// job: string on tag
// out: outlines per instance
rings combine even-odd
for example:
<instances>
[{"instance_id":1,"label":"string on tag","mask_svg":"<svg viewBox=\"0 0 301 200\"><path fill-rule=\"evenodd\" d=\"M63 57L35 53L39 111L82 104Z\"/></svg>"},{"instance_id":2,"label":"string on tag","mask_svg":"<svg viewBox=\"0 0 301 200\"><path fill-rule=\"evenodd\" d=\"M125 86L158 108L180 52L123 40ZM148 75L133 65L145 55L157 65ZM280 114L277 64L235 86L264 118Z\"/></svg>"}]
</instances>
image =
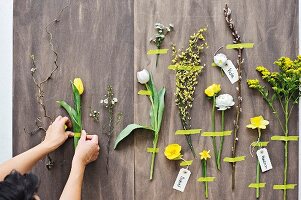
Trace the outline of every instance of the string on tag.
<instances>
[{"instance_id":1,"label":"string on tag","mask_svg":"<svg viewBox=\"0 0 301 200\"><path fill-rule=\"evenodd\" d=\"M262 147L260 143L260 139L258 136L258 140L256 142L252 142L249 147L249 151L251 156L253 157L253 154L252 153L257 145L259 144L260 149Z\"/></svg>"}]
</instances>

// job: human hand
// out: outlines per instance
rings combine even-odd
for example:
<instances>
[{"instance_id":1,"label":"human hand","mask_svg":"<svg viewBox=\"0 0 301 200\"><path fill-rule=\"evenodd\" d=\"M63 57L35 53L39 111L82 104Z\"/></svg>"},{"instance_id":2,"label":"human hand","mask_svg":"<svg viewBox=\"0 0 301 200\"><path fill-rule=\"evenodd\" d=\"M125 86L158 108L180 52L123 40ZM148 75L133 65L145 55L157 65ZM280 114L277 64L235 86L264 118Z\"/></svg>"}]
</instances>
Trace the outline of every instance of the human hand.
<instances>
[{"instance_id":1,"label":"human hand","mask_svg":"<svg viewBox=\"0 0 301 200\"><path fill-rule=\"evenodd\" d=\"M73 159L73 164L78 164L82 166L85 166L91 162L95 161L98 157L100 148L98 144L98 136L96 135L86 135L88 134L84 131L86 130L82 130L81 137L76 148L75 153Z\"/></svg>"},{"instance_id":2,"label":"human hand","mask_svg":"<svg viewBox=\"0 0 301 200\"><path fill-rule=\"evenodd\" d=\"M71 121L66 117L58 116L53 123L49 126L47 132L46 130L46 135L44 141L41 143L43 144L51 151L49 152L53 151L63 144L67 139L69 137L75 136L74 135L74 133L69 131L65 131L65 125L69 128L71 128Z\"/></svg>"}]
</instances>

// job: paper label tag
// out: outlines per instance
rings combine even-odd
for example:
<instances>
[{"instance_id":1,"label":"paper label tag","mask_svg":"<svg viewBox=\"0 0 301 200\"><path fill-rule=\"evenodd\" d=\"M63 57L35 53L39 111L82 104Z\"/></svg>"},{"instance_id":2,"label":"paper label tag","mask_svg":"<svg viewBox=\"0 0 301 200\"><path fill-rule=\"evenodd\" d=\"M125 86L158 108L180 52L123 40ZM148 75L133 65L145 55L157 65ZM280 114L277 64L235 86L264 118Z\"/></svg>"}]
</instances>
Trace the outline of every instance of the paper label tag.
<instances>
[{"instance_id":1,"label":"paper label tag","mask_svg":"<svg viewBox=\"0 0 301 200\"><path fill-rule=\"evenodd\" d=\"M269 157L268 152L266 148L262 148L258 150L257 150L256 154L257 154L258 159L262 172L265 172L271 169L272 169L272 165Z\"/></svg>"},{"instance_id":2,"label":"paper label tag","mask_svg":"<svg viewBox=\"0 0 301 200\"><path fill-rule=\"evenodd\" d=\"M188 169L182 168L181 168L174 184L173 189L183 192L184 192L184 190L187 184L189 178L191 174L191 173Z\"/></svg>"},{"instance_id":3,"label":"paper label tag","mask_svg":"<svg viewBox=\"0 0 301 200\"><path fill-rule=\"evenodd\" d=\"M227 76L231 83L233 84L239 80L238 73L238 72L231 60L227 60L227 62L225 66L223 67L222 68L224 72Z\"/></svg>"}]
</instances>

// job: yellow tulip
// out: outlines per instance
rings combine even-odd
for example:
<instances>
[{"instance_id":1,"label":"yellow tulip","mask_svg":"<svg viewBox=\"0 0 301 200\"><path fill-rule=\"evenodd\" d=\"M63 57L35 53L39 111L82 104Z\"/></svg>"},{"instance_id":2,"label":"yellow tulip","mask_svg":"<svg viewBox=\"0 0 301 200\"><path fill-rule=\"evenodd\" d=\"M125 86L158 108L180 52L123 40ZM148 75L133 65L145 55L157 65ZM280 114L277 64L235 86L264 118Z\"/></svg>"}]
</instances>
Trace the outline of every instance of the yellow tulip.
<instances>
[{"instance_id":1,"label":"yellow tulip","mask_svg":"<svg viewBox=\"0 0 301 200\"><path fill-rule=\"evenodd\" d=\"M219 93L221 89L220 84L213 84L210 86L206 89L205 88L205 93L208 97L212 97Z\"/></svg>"},{"instance_id":2,"label":"yellow tulip","mask_svg":"<svg viewBox=\"0 0 301 200\"><path fill-rule=\"evenodd\" d=\"M77 89L80 95L84 92L84 88L82 80L79 78L75 78L73 82L73 83Z\"/></svg>"},{"instance_id":3,"label":"yellow tulip","mask_svg":"<svg viewBox=\"0 0 301 200\"><path fill-rule=\"evenodd\" d=\"M251 124L250 124L246 126L247 128L258 129L256 128L262 129L266 129L266 127L269 123L269 121L264 119L262 116L257 116L250 119Z\"/></svg>"},{"instance_id":4,"label":"yellow tulip","mask_svg":"<svg viewBox=\"0 0 301 200\"><path fill-rule=\"evenodd\" d=\"M211 150L206 151L208 150L204 150L200 153L199 153L201 161L203 159L208 160L206 159L211 158L210 153L209 155L210 151Z\"/></svg>"},{"instance_id":5,"label":"yellow tulip","mask_svg":"<svg viewBox=\"0 0 301 200\"><path fill-rule=\"evenodd\" d=\"M181 152L181 146L178 144L170 144L165 148L164 155L165 155L167 159L172 160L177 160L181 158L182 157Z\"/></svg>"}]
</instances>

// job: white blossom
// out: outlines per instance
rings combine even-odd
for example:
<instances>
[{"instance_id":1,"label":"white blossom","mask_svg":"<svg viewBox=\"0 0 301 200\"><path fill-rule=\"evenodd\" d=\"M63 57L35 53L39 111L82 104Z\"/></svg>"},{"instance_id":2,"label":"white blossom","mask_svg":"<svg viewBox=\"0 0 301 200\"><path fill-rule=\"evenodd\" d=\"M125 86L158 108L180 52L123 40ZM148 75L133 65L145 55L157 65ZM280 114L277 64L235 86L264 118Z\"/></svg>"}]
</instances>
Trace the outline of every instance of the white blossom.
<instances>
[{"instance_id":1,"label":"white blossom","mask_svg":"<svg viewBox=\"0 0 301 200\"><path fill-rule=\"evenodd\" d=\"M115 96L113 99L113 100L115 103L119 101L118 100Z\"/></svg>"},{"instance_id":2,"label":"white blossom","mask_svg":"<svg viewBox=\"0 0 301 200\"><path fill-rule=\"evenodd\" d=\"M146 84L149 80L150 79L150 75L148 71L146 69L142 69L144 70L137 72L137 76L138 82L142 84Z\"/></svg>"},{"instance_id":3,"label":"white blossom","mask_svg":"<svg viewBox=\"0 0 301 200\"><path fill-rule=\"evenodd\" d=\"M227 60L227 59L226 55L219 53L221 54L216 54L214 57L214 63L220 67L222 67L226 66Z\"/></svg>"},{"instance_id":4,"label":"white blossom","mask_svg":"<svg viewBox=\"0 0 301 200\"><path fill-rule=\"evenodd\" d=\"M232 96L228 94L222 94L217 97L216 98L216 106L218 109L219 110L226 110L232 107L235 103Z\"/></svg>"}]
</instances>

